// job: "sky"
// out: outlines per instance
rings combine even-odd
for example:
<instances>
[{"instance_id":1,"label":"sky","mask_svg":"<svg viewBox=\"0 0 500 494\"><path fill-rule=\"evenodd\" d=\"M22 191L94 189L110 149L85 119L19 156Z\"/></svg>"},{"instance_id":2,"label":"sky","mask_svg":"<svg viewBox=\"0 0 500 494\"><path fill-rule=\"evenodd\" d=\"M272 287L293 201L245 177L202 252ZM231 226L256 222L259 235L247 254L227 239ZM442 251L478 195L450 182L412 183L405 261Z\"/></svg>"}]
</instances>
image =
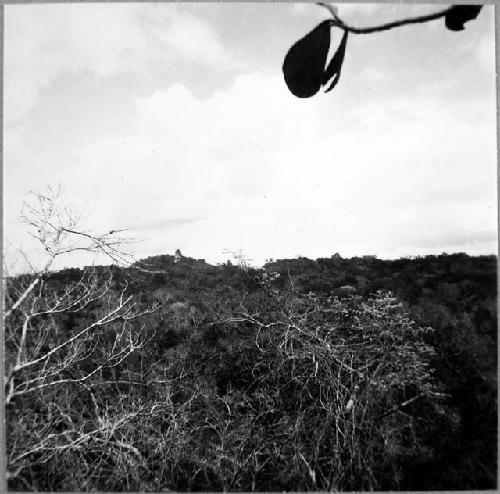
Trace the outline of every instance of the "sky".
<instances>
[{"instance_id":1,"label":"sky","mask_svg":"<svg viewBox=\"0 0 500 494\"><path fill-rule=\"evenodd\" d=\"M7 271L23 270L27 259L36 266L44 255L19 217L29 193L60 187L69 206L86 214L80 228L98 233L120 228L137 241L127 247L137 259L181 250L184 255L217 263L232 257L230 252L241 252L254 266L275 258L375 255L381 258L459 252L475 255L497 253L497 174L494 6L488 6L459 33L445 29L443 19L369 35L349 35L341 80L332 92L301 100L288 92L280 67L290 46L330 15L325 8L309 3L212 3L138 3L6 5L4 16L3 200L4 256ZM439 10L447 5L338 3L338 14L349 24L363 26ZM80 254L60 258L57 267L76 266L103 261ZM338 44L342 32L333 31L332 46Z\"/></svg>"}]
</instances>

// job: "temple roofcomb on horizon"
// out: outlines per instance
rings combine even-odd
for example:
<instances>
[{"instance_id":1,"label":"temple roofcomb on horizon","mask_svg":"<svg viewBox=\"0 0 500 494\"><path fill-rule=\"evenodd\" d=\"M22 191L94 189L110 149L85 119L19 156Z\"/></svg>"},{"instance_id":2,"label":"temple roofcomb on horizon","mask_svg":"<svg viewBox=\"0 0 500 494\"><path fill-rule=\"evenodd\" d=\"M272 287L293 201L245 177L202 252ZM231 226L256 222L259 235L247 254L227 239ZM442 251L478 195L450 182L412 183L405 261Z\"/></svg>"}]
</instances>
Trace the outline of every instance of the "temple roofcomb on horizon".
<instances>
[{"instance_id":1,"label":"temple roofcomb on horizon","mask_svg":"<svg viewBox=\"0 0 500 494\"><path fill-rule=\"evenodd\" d=\"M177 249L175 252L174 259L174 263L177 263L184 257L181 252L180 249Z\"/></svg>"}]
</instances>

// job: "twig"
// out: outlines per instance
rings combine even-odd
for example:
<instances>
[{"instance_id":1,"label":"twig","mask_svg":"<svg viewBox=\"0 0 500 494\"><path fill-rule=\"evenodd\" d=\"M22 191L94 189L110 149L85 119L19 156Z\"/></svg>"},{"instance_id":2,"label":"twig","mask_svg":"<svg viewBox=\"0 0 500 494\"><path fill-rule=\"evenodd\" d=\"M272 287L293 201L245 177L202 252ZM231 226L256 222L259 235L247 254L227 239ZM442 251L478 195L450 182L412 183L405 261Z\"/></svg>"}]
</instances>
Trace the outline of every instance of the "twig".
<instances>
[{"instance_id":1,"label":"twig","mask_svg":"<svg viewBox=\"0 0 500 494\"><path fill-rule=\"evenodd\" d=\"M426 395L424 394L426 393L421 393L409 399L402 403L394 405L394 406L385 412L375 418L374 420L379 420L385 417L410 404L420 398Z\"/></svg>"},{"instance_id":2,"label":"twig","mask_svg":"<svg viewBox=\"0 0 500 494\"><path fill-rule=\"evenodd\" d=\"M444 10L430 14L403 19L383 24L376 26L359 28L347 25L338 15L335 6L321 2L316 2L316 4L325 8L332 14L333 18L330 25L339 27L351 33L358 34L368 34L376 32L380 32L407 25L427 22L438 19L445 16L453 7L449 7Z\"/></svg>"},{"instance_id":3,"label":"twig","mask_svg":"<svg viewBox=\"0 0 500 494\"><path fill-rule=\"evenodd\" d=\"M26 289L23 293L10 309L5 312L4 318L6 318L23 303L30 293L34 290L36 286L42 279L47 273L53 261L55 256L51 256L42 270L33 281Z\"/></svg>"},{"instance_id":4,"label":"twig","mask_svg":"<svg viewBox=\"0 0 500 494\"><path fill-rule=\"evenodd\" d=\"M50 356L79 338L85 333L86 333L95 327L105 325L123 316L120 312L130 301L133 298L130 296L123 302L113 310L95 322L91 324L73 336L57 346L53 348L41 357L25 363L19 366L14 366L13 372L19 372L19 371L32 366L42 361L47 360Z\"/></svg>"}]
</instances>

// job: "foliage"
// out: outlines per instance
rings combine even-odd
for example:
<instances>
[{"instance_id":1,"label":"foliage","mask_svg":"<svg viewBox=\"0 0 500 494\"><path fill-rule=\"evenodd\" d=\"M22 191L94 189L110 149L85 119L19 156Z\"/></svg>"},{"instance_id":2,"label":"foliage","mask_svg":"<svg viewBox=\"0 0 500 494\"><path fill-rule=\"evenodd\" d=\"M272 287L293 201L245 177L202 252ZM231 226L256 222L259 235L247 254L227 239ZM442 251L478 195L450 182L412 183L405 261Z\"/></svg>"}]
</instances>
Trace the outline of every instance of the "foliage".
<instances>
[{"instance_id":1,"label":"foliage","mask_svg":"<svg viewBox=\"0 0 500 494\"><path fill-rule=\"evenodd\" d=\"M263 311L261 300L253 310L245 310L236 318L224 319L225 325L236 322L249 324L255 335L247 350L226 350L222 367L217 370L219 392L233 404L235 417L243 401L244 417L252 439L260 444L245 465L248 477L254 479L251 487L238 477L230 488L266 490L299 489L371 490L379 488L398 488L404 481L403 465L411 458L423 459L433 451L420 435L444 420L445 409L442 404L442 396L430 374L428 360L434 351L421 340L426 329L419 328L410 321L391 297L382 294L364 301L358 297L343 302L335 298L322 298L275 292ZM273 466L268 476L261 477L256 473L265 472L268 464ZM252 351L252 357L241 361L247 351Z\"/></svg>"},{"instance_id":2,"label":"foliage","mask_svg":"<svg viewBox=\"0 0 500 494\"><path fill-rule=\"evenodd\" d=\"M187 257L157 256L124 267L104 266L37 272L6 279L6 379L5 383L8 480L10 490L71 491L147 491L402 490L494 488L496 479L496 257L458 254L383 261L372 256L344 259L337 254L328 259L290 259L269 262L263 269L253 269L245 262L215 266ZM76 223L70 228L51 222L57 228L40 242L50 241L49 260L67 251L58 240L80 235ZM111 238L84 233L92 248Z\"/></svg>"},{"instance_id":3,"label":"foliage","mask_svg":"<svg viewBox=\"0 0 500 494\"><path fill-rule=\"evenodd\" d=\"M450 405L458 412L459 424L457 433L449 436L432 462L422 469L414 468L414 486L416 482L424 489L456 489L493 488L496 484L497 440L497 256L484 256L472 257L462 253L444 254L385 261L368 256L345 259L338 255L313 261L306 259L281 260L267 265L266 269L280 273L282 283L285 275L290 275L302 290L325 294L340 294L342 284L351 283L360 295L366 295L379 289L390 290L401 300L413 319L421 325L434 327L435 331L426 336L426 341L436 348L436 356L431 360L436 374L451 396Z\"/></svg>"},{"instance_id":4,"label":"foliage","mask_svg":"<svg viewBox=\"0 0 500 494\"><path fill-rule=\"evenodd\" d=\"M441 11L426 15L404 19L372 27L355 27L347 25L338 15L336 6L317 1L317 4L326 8L333 17L323 21L302 38L292 45L285 57L282 69L285 81L291 93L300 98L308 98L314 95L323 87L327 86L325 92L332 90L338 82L344 60L348 33L361 34L366 34L383 31L410 24L429 22L444 17L446 28L453 31L460 31L464 29L464 24L478 16L482 5L453 5ZM340 44L327 64L327 58L330 46L330 31L332 27L337 27L344 31Z\"/></svg>"}]
</instances>

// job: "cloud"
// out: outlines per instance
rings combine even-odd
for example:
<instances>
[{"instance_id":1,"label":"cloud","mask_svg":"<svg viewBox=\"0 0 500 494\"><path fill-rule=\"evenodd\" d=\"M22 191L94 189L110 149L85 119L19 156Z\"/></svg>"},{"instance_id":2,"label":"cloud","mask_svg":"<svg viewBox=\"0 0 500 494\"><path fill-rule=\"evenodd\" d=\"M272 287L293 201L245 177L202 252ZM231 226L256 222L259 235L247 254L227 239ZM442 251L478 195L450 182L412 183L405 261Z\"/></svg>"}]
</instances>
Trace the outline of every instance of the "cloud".
<instances>
[{"instance_id":1,"label":"cloud","mask_svg":"<svg viewBox=\"0 0 500 494\"><path fill-rule=\"evenodd\" d=\"M24 189L40 184L62 182L75 205L89 204L94 212L89 223L95 231L129 227L131 235L145 239L135 247L137 257L174 251L177 247L187 254L219 262L225 249L242 250L256 261L301 253L310 257L325 256L337 251L344 255L375 253L381 256L412 254L471 242L471 252L492 251L491 234L496 231L496 161L494 93L482 90L494 71L457 70L455 60L460 49L477 63L491 64L491 40L478 47L479 36L469 29L459 46L441 29L431 43L421 48L422 30L401 30L404 35L352 38L340 83L332 93L301 101L287 92L279 70L282 55L275 38L261 38L262 48L268 47L274 69L239 73L245 65L210 26L182 4L124 4L108 9L106 5L6 6L6 104L7 128L5 142L7 198L21 197ZM250 37L240 42L256 61L261 54ZM11 239L21 238L9 222L15 213L10 202L5 209ZM204 96L198 91L214 73L219 79ZM47 88L56 83L67 92L65 98L57 99ZM357 7L360 23L372 23L364 7ZM324 9L310 7L311 14L324 19ZM36 106L39 117L21 119ZM303 17L292 28L304 33ZM85 75L85 84L73 86L80 73ZM49 113L51 102L59 104L59 110ZM383 14L394 19L390 5ZM294 39L282 31L279 39ZM469 57L460 61L469 69ZM295 6L280 6L282 13Z\"/></svg>"},{"instance_id":2,"label":"cloud","mask_svg":"<svg viewBox=\"0 0 500 494\"><path fill-rule=\"evenodd\" d=\"M195 61L202 67L207 65L218 68L222 66L226 68L238 69L243 67L229 47L225 46L217 33L210 24L187 11L174 4L167 9L164 8L148 12L148 26L160 42L165 47L182 58ZM152 15L153 12L160 15Z\"/></svg>"},{"instance_id":3,"label":"cloud","mask_svg":"<svg viewBox=\"0 0 500 494\"><path fill-rule=\"evenodd\" d=\"M199 221L204 218L199 217L195 218L189 217L179 217L175 218L161 219L156 219L152 221L142 220L139 222L130 224L129 227L131 230L139 232L144 231L165 230L170 229L174 229L189 225Z\"/></svg>"},{"instance_id":4,"label":"cloud","mask_svg":"<svg viewBox=\"0 0 500 494\"><path fill-rule=\"evenodd\" d=\"M350 17L358 15L365 16L372 15L376 12L387 10L387 6L382 5L378 5L375 3L359 3L351 2L349 3L340 3L336 4L338 8L338 13L343 19L347 21L347 17Z\"/></svg>"},{"instance_id":5,"label":"cloud","mask_svg":"<svg viewBox=\"0 0 500 494\"><path fill-rule=\"evenodd\" d=\"M427 246L421 239L432 237L436 245L449 234L464 238L482 238L484 231L495 232L495 119L468 123L441 99L395 97L382 104L354 106L339 119L324 95L306 102L292 97L283 88L282 78L253 73L237 77L230 89L201 100L180 83L136 101L137 127L135 133L101 141L80 151L86 162L68 170L65 182L74 181L82 194L93 192L106 212L107 224L152 233L142 247L144 255L180 248L199 257L218 259L225 248L246 250L250 257L258 260L303 252L320 256L332 251L375 253L382 255L406 248L409 254ZM166 218L198 218L174 231Z\"/></svg>"},{"instance_id":6,"label":"cloud","mask_svg":"<svg viewBox=\"0 0 500 494\"><path fill-rule=\"evenodd\" d=\"M476 53L481 68L485 71L491 72L495 70L495 30L494 26L495 20L493 8L489 6L484 6L481 14L483 18L479 19L483 22L483 30L484 34L480 42L476 44Z\"/></svg>"},{"instance_id":7,"label":"cloud","mask_svg":"<svg viewBox=\"0 0 500 494\"><path fill-rule=\"evenodd\" d=\"M138 53L145 48L145 39L135 18L136 9L130 6L104 5L73 5L69 7L64 5L20 5L7 7L5 17L5 113L6 121L19 121L35 104L40 91L62 73L68 71L86 70L98 77L108 77L118 72L126 72L137 69Z\"/></svg>"},{"instance_id":8,"label":"cloud","mask_svg":"<svg viewBox=\"0 0 500 494\"><path fill-rule=\"evenodd\" d=\"M42 92L61 75L79 72L100 79L110 78L122 74L148 76L159 67L171 67L187 61L196 61L202 67L208 65L235 69L242 66L218 38L217 34L208 23L172 4L162 5L121 4L23 5L10 5L6 7L5 20L5 66L4 70L5 106L4 118L7 124L20 121L36 104Z\"/></svg>"},{"instance_id":9,"label":"cloud","mask_svg":"<svg viewBox=\"0 0 500 494\"><path fill-rule=\"evenodd\" d=\"M292 15L299 16L301 16L307 13L307 11L310 6L308 3L302 3L296 2L298 3L293 3L291 6L291 11Z\"/></svg>"}]
</instances>

